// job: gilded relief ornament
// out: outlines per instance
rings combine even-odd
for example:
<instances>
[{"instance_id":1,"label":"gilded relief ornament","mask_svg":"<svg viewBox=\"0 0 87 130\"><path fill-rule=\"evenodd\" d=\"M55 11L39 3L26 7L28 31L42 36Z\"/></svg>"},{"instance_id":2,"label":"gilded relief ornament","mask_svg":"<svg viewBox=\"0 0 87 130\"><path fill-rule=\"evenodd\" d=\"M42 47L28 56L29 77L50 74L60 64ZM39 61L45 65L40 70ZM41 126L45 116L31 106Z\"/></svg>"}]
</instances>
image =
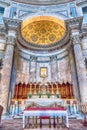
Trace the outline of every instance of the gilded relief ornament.
<instances>
[{"instance_id":1,"label":"gilded relief ornament","mask_svg":"<svg viewBox=\"0 0 87 130\"><path fill-rule=\"evenodd\" d=\"M55 42L56 36L55 34L51 34L49 37L49 40L53 42L54 40Z\"/></svg>"},{"instance_id":2,"label":"gilded relief ornament","mask_svg":"<svg viewBox=\"0 0 87 130\"><path fill-rule=\"evenodd\" d=\"M52 44L60 40L64 37L65 33L65 26L64 22L58 19L57 19L50 17L43 17L45 16L41 17L39 19L39 16L36 20L35 18L32 20L30 20L24 23L23 24L21 28L21 33L23 38L27 40L26 41L30 42L30 43L42 45L47 45Z\"/></svg>"},{"instance_id":3,"label":"gilded relief ornament","mask_svg":"<svg viewBox=\"0 0 87 130\"><path fill-rule=\"evenodd\" d=\"M35 42L36 42L38 38L36 34L32 34L31 37L32 41Z\"/></svg>"}]
</instances>

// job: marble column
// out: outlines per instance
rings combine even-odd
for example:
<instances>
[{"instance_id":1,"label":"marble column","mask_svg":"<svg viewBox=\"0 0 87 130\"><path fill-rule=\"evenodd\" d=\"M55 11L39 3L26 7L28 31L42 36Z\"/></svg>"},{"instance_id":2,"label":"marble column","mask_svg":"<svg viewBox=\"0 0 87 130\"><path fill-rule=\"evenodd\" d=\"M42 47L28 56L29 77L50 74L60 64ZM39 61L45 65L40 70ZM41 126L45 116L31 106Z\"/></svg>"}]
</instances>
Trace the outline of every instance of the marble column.
<instances>
[{"instance_id":1,"label":"marble column","mask_svg":"<svg viewBox=\"0 0 87 130\"><path fill-rule=\"evenodd\" d=\"M10 31L12 32L8 31L7 42L6 50L4 59L3 60L2 76L1 82L1 85L0 92L1 90L0 95L0 100L2 101L0 101L2 105L4 108L4 114L8 113L7 112L7 108L9 100L9 92L10 86L11 74L12 68L13 58L14 52L15 38L15 31L11 31L13 30Z\"/></svg>"},{"instance_id":2,"label":"marble column","mask_svg":"<svg viewBox=\"0 0 87 130\"><path fill-rule=\"evenodd\" d=\"M77 74L76 70L77 72L76 67L73 51L73 47L72 46L68 48L69 60L70 67L71 75L71 79L73 86L74 97L79 100L79 94L78 81Z\"/></svg>"},{"instance_id":3,"label":"marble column","mask_svg":"<svg viewBox=\"0 0 87 130\"><path fill-rule=\"evenodd\" d=\"M78 86L80 97L80 101L83 102L87 102L87 82L86 73L86 69L84 60L83 56L81 43L80 34L82 27L82 25L83 17L79 17L75 18L69 19L65 21L66 23L67 28L69 27L70 32L72 40L73 47L75 60L76 67L77 73L78 82Z\"/></svg>"},{"instance_id":4,"label":"marble column","mask_svg":"<svg viewBox=\"0 0 87 130\"><path fill-rule=\"evenodd\" d=\"M86 102L87 100L87 86L86 71L85 64L83 58L82 50L80 42L79 33L76 34L76 32L74 36L72 33L73 45L74 53L76 65L77 73L79 88L80 94L80 98L81 102Z\"/></svg>"}]
</instances>

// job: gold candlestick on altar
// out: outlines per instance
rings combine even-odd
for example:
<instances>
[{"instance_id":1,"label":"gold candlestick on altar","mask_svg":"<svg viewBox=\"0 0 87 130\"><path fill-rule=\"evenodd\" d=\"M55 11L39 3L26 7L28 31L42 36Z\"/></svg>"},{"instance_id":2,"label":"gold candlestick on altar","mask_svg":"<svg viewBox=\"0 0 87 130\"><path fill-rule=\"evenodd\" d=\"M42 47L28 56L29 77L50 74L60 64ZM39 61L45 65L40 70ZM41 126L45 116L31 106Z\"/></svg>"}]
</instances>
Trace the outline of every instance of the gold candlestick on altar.
<instances>
[{"instance_id":1,"label":"gold candlestick on altar","mask_svg":"<svg viewBox=\"0 0 87 130\"><path fill-rule=\"evenodd\" d=\"M48 88L47 92L49 93L49 86L48 84Z\"/></svg>"},{"instance_id":2,"label":"gold candlestick on altar","mask_svg":"<svg viewBox=\"0 0 87 130\"><path fill-rule=\"evenodd\" d=\"M30 82L30 93L32 93L31 88L32 88L32 84Z\"/></svg>"},{"instance_id":3,"label":"gold candlestick on altar","mask_svg":"<svg viewBox=\"0 0 87 130\"><path fill-rule=\"evenodd\" d=\"M37 84L35 82L35 89L34 94L37 94L36 90L36 86Z\"/></svg>"},{"instance_id":4,"label":"gold candlestick on altar","mask_svg":"<svg viewBox=\"0 0 87 130\"><path fill-rule=\"evenodd\" d=\"M57 93L59 93L59 91L58 84L56 82Z\"/></svg>"},{"instance_id":5,"label":"gold candlestick on altar","mask_svg":"<svg viewBox=\"0 0 87 130\"><path fill-rule=\"evenodd\" d=\"M62 97L60 96L58 84L56 83L57 92L56 93L57 98L58 98Z\"/></svg>"},{"instance_id":6,"label":"gold candlestick on altar","mask_svg":"<svg viewBox=\"0 0 87 130\"><path fill-rule=\"evenodd\" d=\"M52 89L51 94L54 94L53 87L53 82L52 84Z\"/></svg>"},{"instance_id":7,"label":"gold candlestick on altar","mask_svg":"<svg viewBox=\"0 0 87 130\"><path fill-rule=\"evenodd\" d=\"M40 92L40 84L39 86L39 94Z\"/></svg>"}]
</instances>

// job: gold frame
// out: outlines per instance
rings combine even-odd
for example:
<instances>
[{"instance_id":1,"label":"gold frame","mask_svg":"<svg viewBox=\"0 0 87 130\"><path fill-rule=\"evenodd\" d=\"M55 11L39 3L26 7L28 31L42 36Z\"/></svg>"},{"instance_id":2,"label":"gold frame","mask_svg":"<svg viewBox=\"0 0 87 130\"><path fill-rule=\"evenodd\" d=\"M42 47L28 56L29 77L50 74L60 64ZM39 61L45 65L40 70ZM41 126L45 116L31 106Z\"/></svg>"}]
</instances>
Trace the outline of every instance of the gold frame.
<instances>
[{"instance_id":1,"label":"gold frame","mask_svg":"<svg viewBox=\"0 0 87 130\"><path fill-rule=\"evenodd\" d=\"M48 76L48 72L47 67L40 67L40 77L45 78Z\"/></svg>"}]
</instances>

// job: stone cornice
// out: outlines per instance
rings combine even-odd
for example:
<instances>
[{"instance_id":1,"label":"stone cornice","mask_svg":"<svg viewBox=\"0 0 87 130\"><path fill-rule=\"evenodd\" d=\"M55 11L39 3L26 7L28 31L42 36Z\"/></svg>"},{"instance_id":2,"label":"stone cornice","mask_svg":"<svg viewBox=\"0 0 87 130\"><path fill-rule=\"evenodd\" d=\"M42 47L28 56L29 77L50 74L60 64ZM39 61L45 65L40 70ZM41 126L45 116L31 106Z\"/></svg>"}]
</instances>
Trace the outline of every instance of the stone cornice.
<instances>
[{"instance_id":1,"label":"stone cornice","mask_svg":"<svg viewBox=\"0 0 87 130\"><path fill-rule=\"evenodd\" d=\"M87 37L87 30L86 32L82 32L81 34L81 38L86 37Z\"/></svg>"},{"instance_id":2,"label":"stone cornice","mask_svg":"<svg viewBox=\"0 0 87 130\"><path fill-rule=\"evenodd\" d=\"M87 0L77 0L76 4L79 6L83 4L87 3Z\"/></svg>"},{"instance_id":3,"label":"stone cornice","mask_svg":"<svg viewBox=\"0 0 87 130\"><path fill-rule=\"evenodd\" d=\"M76 0L11 0L13 1L26 4L35 5L53 5L62 4L75 1Z\"/></svg>"},{"instance_id":4,"label":"stone cornice","mask_svg":"<svg viewBox=\"0 0 87 130\"><path fill-rule=\"evenodd\" d=\"M0 0L0 4L4 4L4 6L10 6L10 0Z\"/></svg>"},{"instance_id":5,"label":"stone cornice","mask_svg":"<svg viewBox=\"0 0 87 130\"><path fill-rule=\"evenodd\" d=\"M87 22L86 24L82 24L82 31L86 31L87 34Z\"/></svg>"},{"instance_id":6,"label":"stone cornice","mask_svg":"<svg viewBox=\"0 0 87 130\"><path fill-rule=\"evenodd\" d=\"M78 18L74 18L66 20L65 21L67 26L72 30L76 29L80 30L82 25L83 17L76 17Z\"/></svg>"},{"instance_id":7,"label":"stone cornice","mask_svg":"<svg viewBox=\"0 0 87 130\"><path fill-rule=\"evenodd\" d=\"M21 22L21 20L17 19L12 19L6 18L4 17L3 19L6 30L6 31L9 30L16 30L19 25Z\"/></svg>"},{"instance_id":8,"label":"stone cornice","mask_svg":"<svg viewBox=\"0 0 87 130\"><path fill-rule=\"evenodd\" d=\"M32 60L33 57L34 57L35 61L37 60L38 63L38 58L41 58L41 55L40 54L38 55L33 54L32 56L31 54L27 54L23 52L20 49L17 48L17 49L15 49L15 53L18 53L18 56L20 56L22 58L28 61ZM64 51L58 54L47 55L47 56L45 55L45 58L49 57L49 59L47 61L52 62L51 60L53 60L53 58L56 58L55 60L60 60L68 56L68 52L64 53ZM47 62L45 60L41 60L41 63L42 61ZM58 59L57 56L59 56ZM42 58L44 57L42 56ZM40 59L39 62L40 62ZM18 50L17 49L18 49ZM64 54L63 53L64 53Z\"/></svg>"}]
</instances>

